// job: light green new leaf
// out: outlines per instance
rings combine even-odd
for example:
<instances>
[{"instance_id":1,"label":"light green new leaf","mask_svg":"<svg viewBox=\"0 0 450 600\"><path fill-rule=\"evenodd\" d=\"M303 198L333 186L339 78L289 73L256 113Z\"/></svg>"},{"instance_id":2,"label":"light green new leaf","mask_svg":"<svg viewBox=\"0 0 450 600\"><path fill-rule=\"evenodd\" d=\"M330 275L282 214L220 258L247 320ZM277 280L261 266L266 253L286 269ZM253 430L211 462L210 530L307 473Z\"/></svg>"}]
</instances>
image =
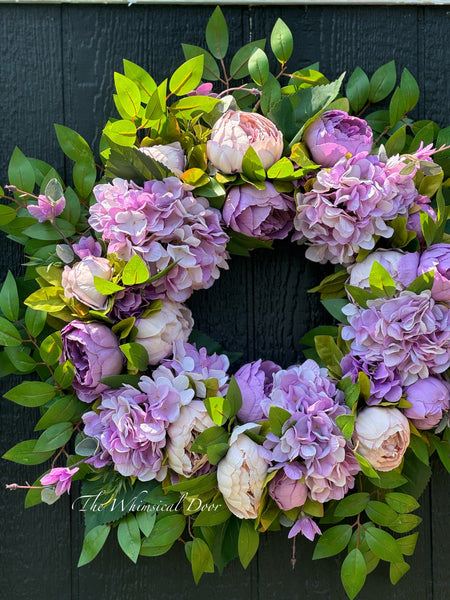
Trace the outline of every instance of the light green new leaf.
<instances>
[{"instance_id":1,"label":"light green new leaf","mask_svg":"<svg viewBox=\"0 0 450 600\"><path fill-rule=\"evenodd\" d=\"M169 84L169 88L172 94L182 96L194 90L199 84L202 78L204 62L204 55L200 55L190 59L181 65L174 73L170 79Z\"/></svg>"},{"instance_id":2,"label":"light green new leaf","mask_svg":"<svg viewBox=\"0 0 450 600\"><path fill-rule=\"evenodd\" d=\"M124 268L122 275L122 280L125 285L133 285L140 284L145 282L149 279L150 275L149 270L140 256L136 254L128 261Z\"/></svg>"},{"instance_id":3,"label":"light green new leaf","mask_svg":"<svg viewBox=\"0 0 450 600\"><path fill-rule=\"evenodd\" d=\"M278 61L282 64L286 63L292 55L293 47L293 39L292 34L288 26L279 18L278 18L272 30L270 41L272 50Z\"/></svg>"},{"instance_id":4,"label":"light green new leaf","mask_svg":"<svg viewBox=\"0 0 450 600\"><path fill-rule=\"evenodd\" d=\"M122 290L126 288L117 284L113 282L94 275L94 285L96 290L101 294L106 295L110 295Z\"/></svg>"},{"instance_id":5,"label":"light green new leaf","mask_svg":"<svg viewBox=\"0 0 450 600\"><path fill-rule=\"evenodd\" d=\"M200 47L183 43L182 47L185 58L188 60L197 56L202 55L204 56L204 62L202 78L207 80L214 81L220 78L220 74L218 66L213 56L206 50Z\"/></svg>"},{"instance_id":6,"label":"light green new leaf","mask_svg":"<svg viewBox=\"0 0 450 600\"><path fill-rule=\"evenodd\" d=\"M141 92L137 85L129 78L117 72L113 74L118 97L120 104L129 116L131 118L137 116L141 107Z\"/></svg>"}]
</instances>

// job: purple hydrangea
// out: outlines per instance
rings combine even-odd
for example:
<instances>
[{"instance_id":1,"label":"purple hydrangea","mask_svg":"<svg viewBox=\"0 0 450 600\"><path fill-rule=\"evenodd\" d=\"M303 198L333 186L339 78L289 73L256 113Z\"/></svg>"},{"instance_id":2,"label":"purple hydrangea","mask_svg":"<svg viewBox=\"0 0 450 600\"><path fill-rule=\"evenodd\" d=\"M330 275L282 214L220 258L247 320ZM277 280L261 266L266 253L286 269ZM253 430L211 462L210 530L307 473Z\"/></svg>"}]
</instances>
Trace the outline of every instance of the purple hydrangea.
<instances>
[{"instance_id":1,"label":"purple hydrangea","mask_svg":"<svg viewBox=\"0 0 450 600\"><path fill-rule=\"evenodd\" d=\"M95 240L92 236L89 236L80 238L79 242L71 246L76 255L81 259L83 259L89 256L100 257L102 253L102 249L100 243Z\"/></svg>"},{"instance_id":2,"label":"purple hydrangea","mask_svg":"<svg viewBox=\"0 0 450 600\"><path fill-rule=\"evenodd\" d=\"M124 260L128 260L136 253L147 263L152 276L172 265L172 269L163 277L153 283L157 294L165 294L174 301L183 302L196 290L210 287L220 275L219 268L227 268L228 254L225 249L229 238L222 229L220 222L220 212L210 207L205 198L195 198L191 193L184 190L181 181L175 177L169 177L160 181L156 180L145 182L143 189L122 179L114 179L113 184L102 184L95 187L94 191L97 201L90 209L91 214L89 222L93 229L102 233L103 240L108 243L108 253L115 253Z\"/></svg>"},{"instance_id":3,"label":"purple hydrangea","mask_svg":"<svg viewBox=\"0 0 450 600\"><path fill-rule=\"evenodd\" d=\"M397 369L389 367L382 362L367 363L352 352L344 356L341 362L343 377L349 376L354 384L358 381L358 372L363 372L368 376L370 383L370 395L367 401L367 405L377 405L383 401L398 402L402 395L402 379Z\"/></svg>"},{"instance_id":4,"label":"purple hydrangea","mask_svg":"<svg viewBox=\"0 0 450 600\"><path fill-rule=\"evenodd\" d=\"M173 343L173 357L163 360L162 364L165 368L170 369L177 375L187 375L195 385L196 389L196 396L201 398L206 396L206 388L203 382L210 379L216 379L218 383L218 394L223 396L226 394L229 377L227 372L229 367L229 359L225 354L219 355L215 353L209 356L205 347L197 349L196 345L186 342L178 341Z\"/></svg>"},{"instance_id":5,"label":"purple hydrangea","mask_svg":"<svg viewBox=\"0 0 450 600\"><path fill-rule=\"evenodd\" d=\"M395 369L400 375L403 385L410 385L420 378L427 378L430 374L443 373L450 365L450 309L442 304L437 304L431 297L431 291L427 290L418 295L408 291L401 292L397 297L368 300L366 309L349 304L343 310L348 317L349 325L343 328L342 335L345 340L352 340L351 345L352 353L368 364L384 363L388 369Z\"/></svg>"},{"instance_id":6,"label":"purple hydrangea","mask_svg":"<svg viewBox=\"0 0 450 600\"><path fill-rule=\"evenodd\" d=\"M127 386L104 393L100 404L95 411L83 414L86 435L98 439L100 452L88 460L97 468L113 463L115 468L121 475L137 477L140 481L148 481L154 479L163 480L167 472L167 467L163 465L164 455L163 451L167 440L166 433L170 424L177 420L180 414L180 406L189 403L193 396L187 378L183 377L170 379L158 374L152 378L144 376L139 383L139 389Z\"/></svg>"},{"instance_id":7,"label":"purple hydrangea","mask_svg":"<svg viewBox=\"0 0 450 600\"><path fill-rule=\"evenodd\" d=\"M271 405L280 407L288 411L291 415L282 426L281 437L272 433L267 434L260 454L272 463L272 469L284 467L286 475L292 479L303 477L312 499L325 502L331 499L341 499L354 484L354 476L360 469L352 450L336 424L336 418L349 412L348 408L342 404L342 394L326 375L326 369L321 369L313 360L307 360L303 365L290 367L275 374L273 388L269 401L264 405L267 416Z\"/></svg>"},{"instance_id":8,"label":"purple hydrangea","mask_svg":"<svg viewBox=\"0 0 450 600\"><path fill-rule=\"evenodd\" d=\"M405 166L402 160L383 162L377 157L361 153L349 159L343 158L332 168L319 171L311 191L297 194L297 215L294 221L295 232L292 239L309 245L305 255L311 260L322 263L329 261L335 264L351 265L360 249L370 250L375 246L376 236L390 238L394 233L388 222L400 215L407 215L409 209L419 197L415 187L412 174L402 176L401 169Z\"/></svg>"}]
</instances>

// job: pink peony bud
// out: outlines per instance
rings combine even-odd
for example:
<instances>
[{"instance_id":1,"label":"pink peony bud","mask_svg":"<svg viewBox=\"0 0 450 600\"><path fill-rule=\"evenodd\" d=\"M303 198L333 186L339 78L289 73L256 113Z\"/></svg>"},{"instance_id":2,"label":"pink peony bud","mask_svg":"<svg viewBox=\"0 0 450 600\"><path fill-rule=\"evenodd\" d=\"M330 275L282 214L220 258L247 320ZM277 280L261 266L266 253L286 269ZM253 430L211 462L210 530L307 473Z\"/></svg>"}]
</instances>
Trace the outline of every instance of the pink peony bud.
<instances>
[{"instance_id":1,"label":"pink peony bud","mask_svg":"<svg viewBox=\"0 0 450 600\"><path fill-rule=\"evenodd\" d=\"M110 281L113 274L113 270L108 260L104 258L88 255L72 267L65 266L62 277L62 285L64 289L64 294L66 298L70 299L74 297L84 304L96 310L103 310L107 307L108 297L98 292L94 284L94 276Z\"/></svg>"},{"instance_id":2,"label":"pink peony bud","mask_svg":"<svg viewBox=\"0 0 450 600\"><path fill-rule=\"evenodd\" d=\"M286 511L303 506L306 501L308 489L305 483L301 482L301 480L296 480L292 479L286 475L282 468L271 481L269 484L268 489L269 494L281 509Z\"/></svg>"},{"instance_id":3,"label":"pink peony bud","mask_svg":"<svg viewBox=\"0 0 450 600\"><path fill-rule=\"evenodd\" d=\"M280 159L283 151L283 139L282 134L270 120L258 114L230 110L217 120L212 130L210 139L207 143L207 154L210 161L219 171L230 174L242 172L242 160L245 153L251 145L260 159L264 169L267 169Z\"/></svg>"},{"instance_id":4,"label":"pink peony bud","mask_svg":"<svg viewBox=\"0 0 450 600\"><path fill-rule=\"evenodd\" d=\"M165 166L172 171L176 175L180 177L184 170L186 159L180 143L178 142L173 142L173 143L162 145L157 145L145 147L141 147L140 150L145 154L151 157Z\"/></svg>"},{"instance_id":5,"label":"pink peony bud","mask_svg":"<svg viewBox=\"0 0 450 600\"><path fill-rule=\"evenodd\" d=\"M369 407L364 409L359 413L355 423L354 440L357 452L366 459L377 470L385 472L390 471L399 466L410 441L410 430L408 420L399 409L380 407Z\"/></svg>"}]
</instances>

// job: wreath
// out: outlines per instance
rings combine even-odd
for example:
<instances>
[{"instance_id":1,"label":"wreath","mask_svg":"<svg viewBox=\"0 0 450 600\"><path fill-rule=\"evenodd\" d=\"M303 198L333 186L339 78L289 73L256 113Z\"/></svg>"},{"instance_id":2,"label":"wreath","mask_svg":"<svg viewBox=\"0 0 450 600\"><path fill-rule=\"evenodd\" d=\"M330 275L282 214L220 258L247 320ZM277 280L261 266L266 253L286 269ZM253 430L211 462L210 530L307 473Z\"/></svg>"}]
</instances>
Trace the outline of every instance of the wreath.
<instances>
[{"instance_id":1,"label":"wreath","mask_svg":"<svg viewBox=\"0 0 450 600\"><path fill-rule=\"evenodd\" d=\"M344 75L331 82L314 66L293 71L286 66L294 45L289 27L279 18L271 32L270 47L279 68L272 74L264 40L249 42L227 60L228 29L219 6L206 24L206 48L182 44L186 61L159 85L143 68L124 60L124 74L115 73L115 104L119 117L108 120L100 143L101 167L83 138L65 125L54 126L62 150L74 163L70 187L49 164L26 156L16 147L9 164L9 180L0 210L0 229L23 247L27 259L24 279L17 281L9 272L0 291L1 374L36 374L9 390L4 397L22 406L39 407L38 438L17 443L3 458L23 464L46 464L45 471L33 485L8 484L9 489L27 488L26 506L55 502L79 479L86 529L79 567L94 559L112 530L129 559L165 554L178 539L183 543L196 581L237 556L245 569L257 552L260 533L286 527L288 537L318 538L314 559L343 554L341 577L347 596L353 600L379 561L388 561L393 585L410 569L404 557L412 554L418 537L418 500L431 474L430 456L435 452L449 471L450 339L450 252L446 190L450 181L450 132L429 121L413 122L407 115L418 102L419 90L413 75L404 68L398 87L394 62L380 66L370 78L357 67L342 90ZM228 266L231 254L247 255L289 236L292 243L305 244L309 261L334 264L334 271L314 289L338 324L315 328L303 337L305 362L284 368L266 359L244 364L231 376L229 364L237 358L193 328L192 314L184 304L195 290L209 288Z\"/></svg>"}]
</instances>

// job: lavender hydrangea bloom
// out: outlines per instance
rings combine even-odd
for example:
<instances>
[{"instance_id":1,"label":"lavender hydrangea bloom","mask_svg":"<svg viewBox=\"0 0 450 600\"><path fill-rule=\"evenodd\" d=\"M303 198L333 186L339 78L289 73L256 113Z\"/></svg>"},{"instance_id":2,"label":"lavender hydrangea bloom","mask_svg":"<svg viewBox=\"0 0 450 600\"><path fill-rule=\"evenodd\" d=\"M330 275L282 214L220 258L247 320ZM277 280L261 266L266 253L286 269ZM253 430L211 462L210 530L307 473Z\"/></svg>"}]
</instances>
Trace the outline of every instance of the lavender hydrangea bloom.
<instances>
[{"instance_id":1,"label":"lavender hydrangea bloom","mask_svg":"<svg viewBox=\"0 0 450 600\"><path fill-rule=\"evenodd\" d=\"M178 375L183 374L188 375L195 385L197 397L202 398L206 397L206 388L203 382L210 379L216 379L218 383L218 395L225 396L227 388L229 377L227 373L229 366L229 359L225 354L219 355L215 353L209 356L205 347L197 349L195 344L191 344L180 340L173 343L173 357L162 361L163 366L174 371Z\"/></svg>"},{"instance_id":2,"label":"lavender hydrangea bloom","mask_svg":"<svg viewBox=\"0 0 450 600\"><path fill-rule=\"evenodd\" d=\"M108 244L108 253L115 253L124 260L128 260L136 253L147 263L152 276L169 266L176 265L164 276L153 283L157 294L165 294L174 301L183 302L196 290L210 287L219 276L219 268L227 268L228 255L226 248L228 237L221 228L219 211L210 207L205 198L196 198L189 192L184 191L181 181L173 176L160 181L146 181L143 188L116 178L112 184L100 184L93 189L98 202L91 207L89 223L93 229L102 233L102 237Z\"/></svg>"},{"instance_id":3,"label":"lavender hydrangea bloom","mask_svg":"<svg viewBox=\"0 0 450 600\"><path fill-rule=\"evenodd\" d=\"M101 393L107 389L106 385L100 383L101 378L119 374L123 367L124 357L120 349L118 340L114 333L105 325L96 322L86 323L74 320L61 330L62 348L61 362L71 359L74 366L74 379L72 385L80 400L84 402L90 402L96 399Z\"/></svg>"},{"instance_id":4,"label":"lavender hydrangea bloom","mask_svg":"<svg viewBox=\"0 0 450 600\"><path fill-rule=\"evenodd\" d=\"M141 481L157 480L162 482L167 472L167 467L163 465L164 455L163 450L166 446L168 426L179 418L181 405L189 403L193 396L193 391L188 389L189 383L186 377L169 379L160 375L156 377L142 377L139 383L139 390L127 385L117 390L111 390L103 394L101 403L96 410L83 414L86 435L96 438L99 442L100 452L90 460L97 469L113 462L115 468L121 475L137 477Z\"/></svg>"},{"instance_id":5,"label":"lavender hydrangea bloom","mask_svg":"<svg viewBox=\"0 0 450 600\"><path fill-rule=\"evenodd\" d=\"M297 194L297 215L294 221L295 232L292 239L310 245L306 252L306 257L315 262L324 263L328 261L336 264L351 265L360 249L371 250L375 244L375 236L390 238L393 234L393 229L386 223L400 215L406 215L418 196L413 180L412 175L402 175L400 171L404 165L401 161L384 163L375 156L371 156L361 153L349 159L343 158L329 170L321 169L311 191Z\"/></svg>"},{"instance_id":6,"label":"lavender hydrangea bloom","mask_svg":"<svg viewBox=\"0 0 450 600\"><path fill-rule=\"evenodd\" d=\"M266 182L266 189L260 190L249 184L234 187L228 192L223 209L223 217L226 224L232 229L245 235L267 241L274 239L284 239L292 229L295 212L295 204L292 197L278 192L270 182Z\"/></svg>"},{"instance_id":7,"label":"lavender hydrangea bloom","mask_svg":"<svg viewBox=\"0 0 450 600\"><path fill-rule=\"evenodd\" d=\"M326 377L326 369L321 369L313 360L307 360L303 365L290 367L275 374L273 388L269 402L264 404L265 413L269 413L270 405L279 406L292 414L282 426L281 437L269 432L260 451L264 458L272 462L272 469L284 467L287 476L296 480L302 473L312 499L325 502L331 499L341 499L354 484L354 476L360 469L351 449L335 422L336 417L350 412L348 408L341 404L342 394L336 388L334 383Z\"/></svg>"},{"instance_id":8,"label":"lavender hydrangea bloom","mask_svg":"<svg viewBox=\"0 0 450 600\"><path fill-rule=\"evenodd\" d=\"M75 253L80 259L84 259L88 256L101 257L102 249L100 243L95 240L92 236L87 236L80 239L78 243L72 245L72 248Z\"/></svg>"},{"instance_id":9,"label":"lavender hydrangea bloom","mask_svg":"<svg viewBox=\"0 0 450 600\"><path fill-rule=\"evenodd\" d=\"M432 374L444 372L450 365L450 309L444 305L435 303L428 289L418 295L408 291L401 292L397 297L368 300L366 309L349 304L342 310L348 317L349 325L343 328L342 335L345 340L352 340L351 351L367 364L383 363L390 369L395 369L401 375L403 385L410 385L420 378L425 378Z\"/></svg>"},{"instance_id":10,"label":"lavender hydrangea bloom","mask_svg":"<svg viewBox=\"0 0 450 600\"><path fill-rule=\"evenodd\" d=\"M350 376L353 383L357 382L359 372L364 372L368 377L370 381L370 395L366 402L369 405L377 405L383 401L398 402L402 395L402 379L397 369L391 368L382 362L367 363L351 352L344 356L341 362L342 373L344 378Z\"/></svg>"},{"instance_id":11,"label":"lavender hydrangea bloom","mask_svg":"<svg viewBox=\"0 0 450 600\"><path fill-rule=\"evenodd\" d=\"M345 111L333 110L325 112L309 126L303 134L303 138L315 162L325 167L332 167L340 159L348 154L355 155L361 152L369 153L372 149L373 139L372 131L364 120L353 116L349 116Z\"/></svg>"}]
</instances>

